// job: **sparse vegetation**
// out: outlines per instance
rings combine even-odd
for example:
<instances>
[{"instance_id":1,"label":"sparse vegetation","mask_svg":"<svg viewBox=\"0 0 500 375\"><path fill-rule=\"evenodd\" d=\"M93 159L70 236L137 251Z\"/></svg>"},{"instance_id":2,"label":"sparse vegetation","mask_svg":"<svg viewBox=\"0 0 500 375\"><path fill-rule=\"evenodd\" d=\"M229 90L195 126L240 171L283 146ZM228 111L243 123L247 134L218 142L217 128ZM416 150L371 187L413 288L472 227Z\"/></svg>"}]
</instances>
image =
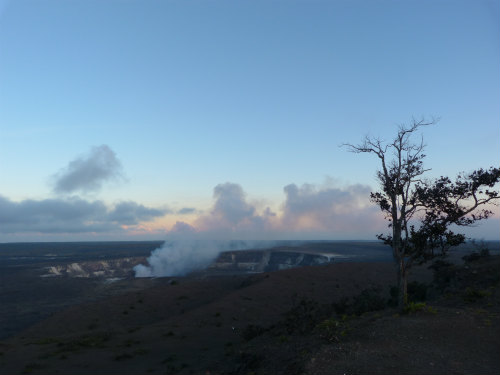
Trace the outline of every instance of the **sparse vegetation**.
<instances>
[{"instance_id":1,"label":"sparse vegetation","mask_svg":"<svg viewBox=\"0 0 500 375\"><path fill-rule=\"evenodd\" d=\"M333 318L327 319L318 324L315 329L321 337L329 342L340 342L341 338L346 336L349 330L349 326L347 322L347 316L344 315L340 320Z\"/></svg>"},{"instance_id":2,"label":"sparse vegetation","mask_svg":"<svg viewBox=\"0 0 500 375\"><path fill-rule=\"evenodd\" d=\"M429 306L424 302L409 302L406 306L403 312L406 314L411 314L419 312L427 312L432 314L436 314L437 310L433 307Z\"/></svg>"},{"instance_id":3,"label":"sparse vegetation","mask_svg":"<svg viewBox=\"0 0 500 375\"><path fill-rule=\"evenodd\" d=\"M241 334L244 340L249 341L256 337L257 337L263 334L266 330L265 328L259 325L248 324L243 330Z\"/></svg>"},{"instance_id":4,"label":"sparse vegetation","mask_svg":"<svg viewBox=\"0 0 500 375\"><path fill-rule=\"evenodd\" d=\"M472 287L467 287L463 293L463 297L464 301L471 303L475 302L486 297L488 297L492 295L491 291L485 290L478 290Z\"/></svg>"}]
</instances>

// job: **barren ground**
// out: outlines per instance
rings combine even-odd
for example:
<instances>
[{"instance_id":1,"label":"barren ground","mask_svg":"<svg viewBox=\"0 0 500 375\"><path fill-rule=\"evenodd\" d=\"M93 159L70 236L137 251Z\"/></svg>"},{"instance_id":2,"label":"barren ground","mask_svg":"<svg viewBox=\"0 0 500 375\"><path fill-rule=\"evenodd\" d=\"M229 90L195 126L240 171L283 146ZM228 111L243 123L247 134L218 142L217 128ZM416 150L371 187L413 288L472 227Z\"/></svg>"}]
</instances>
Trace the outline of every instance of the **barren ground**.
<instances>
[{"instance_id":1,"label":"barren ground","mask_svg":"<svg viewBox=\"0 0 500 375\"><path fill-rule=\"evenodd\" d=\"M77 305L54 315L19 334L0 343L0 373L81 374L101 373L138 374L152 373L171 374L253 374L270 373L341 374L406 373L500 374L500 303L499 286L500 260L497 256L468 263L465 267L451 266L442 271L440 282L428 288L426 304L407 314L401 314L393 308L379 305L390 298L389 289L395 278L392 263L341 263L245 276L218 277L205 279L171 278L144 280L131 291L99 301ZM430 284L432 272L425 267L414 271L413 279Z\"/></svg>"}]
</instances>

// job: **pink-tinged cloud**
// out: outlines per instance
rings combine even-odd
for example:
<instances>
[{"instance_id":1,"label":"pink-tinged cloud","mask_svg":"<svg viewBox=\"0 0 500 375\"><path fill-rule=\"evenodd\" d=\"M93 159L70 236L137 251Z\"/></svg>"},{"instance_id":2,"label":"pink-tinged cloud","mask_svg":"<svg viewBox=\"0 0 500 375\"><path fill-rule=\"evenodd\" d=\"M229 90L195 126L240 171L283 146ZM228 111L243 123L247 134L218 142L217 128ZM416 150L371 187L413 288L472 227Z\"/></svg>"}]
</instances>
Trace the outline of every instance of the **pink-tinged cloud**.
<instances>
[{"instance_id":1,"label":"pink-tinged cloud","mask_svg":"<svg viewBox=\"0 0 500 375\"><path fill-rule=\"evenodd\" d=\"M254 232L258 231L265 232L271 228L270 220L275 214L267 207L262 214L259 214L257 208L246 200L246 196L241 186L237 184L228 182L226 183L217 185L214 189L213 196L215 200L214 204L209 214L200 216L195 223L195 227L201 231L216 232L227 232L232 233L249 231Z\"/></svg>"},{"instance_id":2,"label":"pink-tinged cloud","mask_svg":"<svg viewBox=\"0 0 500 375\"><path fill-rule=\"evenodd\" d=\"M280 213L275 213L268 207L259 207L249 202L244 191L240 185L230 182L215 186L213 194L214 203L209 213L199 217L191 224L177 222L171 229L171 233L180 233L217 234L221 237L260 238L299 238L302 232L308 237L317 235L322 238L374 238L375 234L385 230L387 225L377 207L369 201L370 187L362 185L353 185L340 188L320 188L311 184L305 184L299 187L294 184L284 187L285 199Z\"/></svg>"},{"instance_id":3,"label":"pink-tinged cloud","mask_svg":"<svg viewBox=\"0 0 500 375\"><path fill-rule=\"evenodd\" d=\"M283 227L288 230L301 231L325 232L339 235L346 234L376 232L382 230L386 227L379 209L369 201L369 197L371 189L369 186L356 184L340 188L334 187L320 188L311 184L305 184L300 187L291 183L284 188L286 199L283 205L283 211L281 219Z\"/></svg>"}]
</instances>

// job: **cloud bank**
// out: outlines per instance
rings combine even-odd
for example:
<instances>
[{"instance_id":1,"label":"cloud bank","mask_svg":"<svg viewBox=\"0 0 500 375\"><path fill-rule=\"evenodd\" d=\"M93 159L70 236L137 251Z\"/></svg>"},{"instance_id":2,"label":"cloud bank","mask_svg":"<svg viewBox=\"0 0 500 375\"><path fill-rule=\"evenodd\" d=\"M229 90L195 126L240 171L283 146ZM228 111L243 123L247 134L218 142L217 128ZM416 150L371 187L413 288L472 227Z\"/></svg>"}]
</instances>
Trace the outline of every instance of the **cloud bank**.
<instances>
[{"instance_id":1,"label":"cloud bank","mask_svg":"<svg viewBox=\"0 0 500 375\"><path fill-rule=\"evenodd\" d=\"M102 145L97 147L93 147L88 155L77 158L69 163L67 166L54 176L54 192L64 194L79 192L87 193L100 190L103 184L110 181L115 181L123 179L123 175L122 166L114 151L107 145Z\"/></svg>"},{"instance_id":2,"label":"cloud bank","mask_svg":"<svg viewBox=\"0 0 500 375\"><path fill-rule=\"evenodd\" d=\"M134 202L121 202L111 207L100 201L89 201L76 197L65 199L26 200L19 202L14 202L0 195L0 233L90 233L123 232L125 227L135 226L145 221L149 221L168 213L168 209L149 208Z\"/></svg>"}]
</instances>

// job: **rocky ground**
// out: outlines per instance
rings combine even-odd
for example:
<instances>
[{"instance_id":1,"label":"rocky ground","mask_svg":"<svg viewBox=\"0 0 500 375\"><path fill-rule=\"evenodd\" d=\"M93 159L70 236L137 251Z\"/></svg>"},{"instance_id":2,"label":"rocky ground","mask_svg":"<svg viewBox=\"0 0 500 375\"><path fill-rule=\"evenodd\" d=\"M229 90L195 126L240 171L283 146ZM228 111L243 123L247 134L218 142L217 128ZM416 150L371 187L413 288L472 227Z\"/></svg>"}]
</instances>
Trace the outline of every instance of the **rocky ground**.
<instances>
[{"instance_id":1,"label":"rocky ground","mask_svg":"<svg viewBox=\"0 0 500 375\"><path fill-rule=\"evenodd\" d=\"M411 286L412 298L415 302L405 314L391 306L390 288L395 278L393 265L389 263L342 263L242 276L229 276L200 279L192 278L164 278L142 281L142 287L121 295L110 295L107 299L75 306L54 315L23 332L0 343L0 373L36 373L87 374L94 373L157 374L259 374L263 373L302 374L445 373L468 374L497 374L500 370L500 295L498 290L500 278L500 260L497 255L470 260L462 265L437 263L433 271L426 266L415 270Z\"/></svg>"}]
</instances>

